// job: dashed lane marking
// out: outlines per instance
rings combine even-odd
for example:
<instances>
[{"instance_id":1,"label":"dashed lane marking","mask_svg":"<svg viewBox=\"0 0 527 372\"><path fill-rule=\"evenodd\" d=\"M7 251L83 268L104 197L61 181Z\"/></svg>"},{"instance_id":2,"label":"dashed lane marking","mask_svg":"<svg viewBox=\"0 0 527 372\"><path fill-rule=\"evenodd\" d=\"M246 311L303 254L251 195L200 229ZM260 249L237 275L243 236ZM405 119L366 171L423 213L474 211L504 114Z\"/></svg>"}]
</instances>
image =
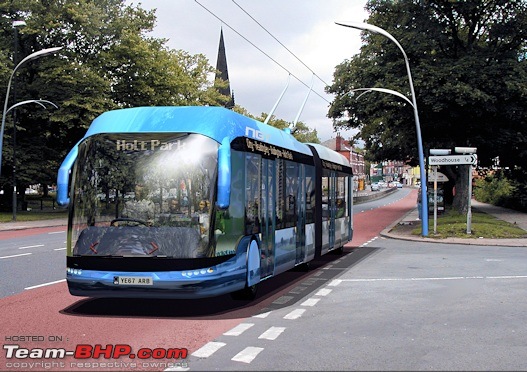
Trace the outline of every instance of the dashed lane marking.
<instances>
[{"instance_id":1,"label":"dashed lane marking","mask_svg":"<svg viewBox=\"0 0 527 372\"><path fill-rule=\"evenodd\" d=\"M260 339L275 340L280 334L284 332L286 328L284 327L278 327L272 326L258 337Z\"/></svg>"},{"instance_id":2,"label":"dashed lane marking","mask_svg":"<svg viewBox=\"0 0 527 372\"><path fill-rule=\"evenodd\" d=\"M319 298L310 298L302 303L301 306L313 306L317 304L320 300Z\"/></svg>"},{"instance_id":3,"label":"dashed lane marking","mask_svg":"<svg viewBox=\"0 0 527 372\"><path fill-rule=\"evenodd\" d=\"M226 345L226 343L220 342L209 342L203 346L199 349L193 352L191 355L197 357L202 358L206 358L210 356L220 349L221 348Z\"/></svg>"},{"instance_id":4,"label":"dashed lane marking","mask_svg":"<svg viewBox=\"0 0 527 372\"><path fill-rule=\"evenodd\" d=\"M18 257L30 255L33 253L24 253L22 254L21 254L5 256L0 257L0 259L4 259Z\"/></svg>"},{"instance_id":5,"label":"dashed lane marking","mask_svg":"<svg viewBox=\"0 0 527 372\"><path fill-rule=\"evenodd\" d=\"M317 293L314 295L322 296L326 296L332 292L332 290L330 289L324 288L320 288L322 289L319 289Z\"/></svg>"},{"instance_id":6,"label":"dashed lane marking","mask_svg":"<svg viewBox=\"0 0 527 372\"><path fill-rule=\"evenodd\" d=\"M22 250L23 249L28 249L33 248L42 247L45 245L43 244L38 244L40 245L35 245L27 246L19 247L18 249Z\"/></svg>"},{"instance_id":7,"label":"dashed lane marking","mask_svg":"<svg viewBox=\"0 0 527 372\"><path fill-rule=\"evenodd\" d=\"M293 320L298 318L301 317L306 310L307 309L296 309L287 314L282 318L286 319Z\"/></svg>"},{"instance_id":8,"label":"dashed lane marking","mask_svg":"<svg viewBox=\"0 0 527 372\"><path fill-rule=\"evenodd\" d=\"M251 363L262 350L263 352L263 348L257 347L247 347L239 353L232 358L231 360L245 363Z\"/></svg>"},{"instance_id":9,"label":"dashed lane marking","mask_svg":"<svg viewBox=\"0 0 527 372\"><path fill-rule=\"evenodd\" d=\"M257 318L266 318L270 315L271 311L268 311L266 312L252 316L252 317Z\"/></svg>"},{"instance_id":10,"label":"dashed lane marking","mask_svg":"<svg viewBox=\"0 0 527 372\"><path fill-rule=\"evenodd\" d=\"M253 326L254 326L254 323L241 323L232 329L224 333L223 334L223 335L230 336L238 336Z\"/></svg>"}]
</instances>

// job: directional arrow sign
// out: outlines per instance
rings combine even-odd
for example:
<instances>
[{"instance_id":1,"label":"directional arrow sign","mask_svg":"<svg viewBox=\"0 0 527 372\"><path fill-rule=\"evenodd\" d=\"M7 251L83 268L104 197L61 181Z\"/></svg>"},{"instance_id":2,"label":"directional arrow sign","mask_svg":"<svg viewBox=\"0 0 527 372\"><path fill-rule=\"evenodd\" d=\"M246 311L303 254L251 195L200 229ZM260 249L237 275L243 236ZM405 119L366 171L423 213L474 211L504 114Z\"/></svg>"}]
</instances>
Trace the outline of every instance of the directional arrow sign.
<instances>
[{"instance_id":1,"label":"directional arrow sign","mask_svg":"<svg viewBox=\"0 0 527 372\"><path fill-rule=\"evenodd\" d=\"M469 154L467 155L457 155L435 156L429 156L429 165L477 165L477 154Z\"/></svg>"}]
</instances>

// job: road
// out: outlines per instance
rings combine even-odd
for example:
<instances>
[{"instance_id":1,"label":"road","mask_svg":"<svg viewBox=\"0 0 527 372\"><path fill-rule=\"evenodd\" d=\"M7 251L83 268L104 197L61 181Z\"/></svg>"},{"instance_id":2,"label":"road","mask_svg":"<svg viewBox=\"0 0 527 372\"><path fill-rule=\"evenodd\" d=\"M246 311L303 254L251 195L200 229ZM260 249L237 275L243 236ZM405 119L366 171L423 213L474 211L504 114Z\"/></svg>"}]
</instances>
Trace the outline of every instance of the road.
<instances>
[{"instance_id":1,"label":"road","mask_svg":"<svg viewBox=\"0 0 527 372\"><path fill-rule=\"evenodd\" d=\"M70 357L60 361L65 365L21 364L52 362L40 359L15 360L6 358L6 353L0 353L0 370L260 370L525 370L527 309L527 298L525 294L527 254L523 248L451 245L411 242L380 238L378 233L415 206L415 195L403 189L381 200L356 206L354 217L355 238L342 255L327 255L316 261L308 273L291 271L279 277L263 282L256 300L250 303L231 300L229 296L192 301L174 300L138 300L84 299L70 296L64 282L26 290L16 290L17 294L0 299L3 315L0 324L3 346L14 344L29 348L63 348L74 351L76 345L128 345L135 350L142 348L186 348L190 354L185 360L149 359L141 360L128 358L75 360ZM23 276L41 275L55 252L50 244L48 253L29 255L0 260L1 273L9 266L13 277L4 280L8 283ZM35 270L39 262L31 264L27 270L17 260L40 258L41 270ZM41 235L39 241L52 240L61 234ZM63 268L48 280L62 279ZM9 254L21 247L9 246ZM34 340L19 339L33 335ZM2 240L1 256L5 248Z\"/></svg>"},{"instance_id":2,"label":"road","mask_svg":"<svg viewBox=\"0 0 527 372\"><path fill-rule=\"evenodd\" d=\"M66 259L66 235L64 226L40 229L0 232L0 272L2 277L0 291L0 298L24 291L27 288L31 288L64 279Z\"/></svg>"},{"instance_id":3,"label":"road","mask_svg":"<svg viewBox=\"0 0 527 372\"><path fill-rule=\"evenodd\" d=\"M66 231L64 226L38 229L0 232L0 272L6 279L2 281L0 289L0 298L19 293L25 290L56 283L64 280L66 261L65 253L66 241ZM357 215L366 211L380 208L396 201L404 197L409 193L411 189L406 189L388 197L356 205L353 213ZM28 273L31 275L20 275L20 273Z\"/></svg>"},{"instance_id":4,"label":"road","mask_svg":"<svg viewBox=\"0 0 527 372\"><path fill-rule=\"evenodd\" d=\"M520 247L505 247L449 245L400 241L378 238L358 250L368 252L358 264L352 261L352 254L335 261L324 268L325 272L331 271L336 274L333 279L321 277L324 284L309 279L298 282L283 298L300 291L304 295L280 307L280 297L270 313L262 313L252 316L195 352L187 361L191 371L234 370L310 370L315 371L370 370L389 371L398 370L421 371L432 370L455 371L481 371L526 370L527 302L525 291L527 280L527 251Z\"/></svg>"}]
</instances>

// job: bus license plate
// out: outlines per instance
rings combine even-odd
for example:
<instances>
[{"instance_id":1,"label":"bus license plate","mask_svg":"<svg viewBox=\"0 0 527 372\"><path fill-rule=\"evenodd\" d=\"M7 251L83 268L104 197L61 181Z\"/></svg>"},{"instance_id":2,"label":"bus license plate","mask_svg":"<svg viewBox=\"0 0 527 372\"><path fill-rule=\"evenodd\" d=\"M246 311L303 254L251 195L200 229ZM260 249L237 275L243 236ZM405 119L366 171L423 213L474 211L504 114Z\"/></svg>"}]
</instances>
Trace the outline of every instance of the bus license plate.
<instances>
[{"instance_id":1,"label":"bus license plate","mask_svg":"<svg viewBox=\"0 0 527 372\"><path fill-rule=\"evenodd\" d=\"M153 281L152 277L127 276L115 276L114 279L114 284L117 285L153 285Z\"/></svg>"}]
</instances>

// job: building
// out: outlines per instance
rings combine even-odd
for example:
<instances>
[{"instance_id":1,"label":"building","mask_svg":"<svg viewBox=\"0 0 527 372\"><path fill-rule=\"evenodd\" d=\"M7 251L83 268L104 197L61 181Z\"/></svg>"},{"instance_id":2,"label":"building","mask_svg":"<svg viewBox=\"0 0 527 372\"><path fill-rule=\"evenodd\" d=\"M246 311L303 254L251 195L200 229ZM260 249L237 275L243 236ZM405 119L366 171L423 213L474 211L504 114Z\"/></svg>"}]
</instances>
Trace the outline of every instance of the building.
<instances>
[{"instance_id":1,"label":"building","mask_svg":"<svg viewBox=\"0 0 527 372\"><path fill-rule=\"evenodd\" d=\"M337 136L321 143L322 145L331 149L341 154L347 158L353 171L354 187L354 191L364 190L366 185L365 163L364 159L364 155L356 151L354 151L351 145L351 140L346 140L337 133Z\"/></svg>"},{"instance_id":2,"label":"building","mask_svg":"<svg viewBox=\"0 0 527 372\"><path fill-rule=\"evenodd\" d=\"M413 185L419 180L419 167L412 168L403 161L399 161L390 160L388 161L384 161L380 163L372 163L370 169L370 178L371 182L385 181L384 182L396 181L408 186Z\"/></svg>"},{"instance_id":3,"label":"building","mask_svg":"<svg viewBox=\"0 0 527 372\"><path fill-rule=\"evenodd\" d=\"M234 95L231 91L229 79L227 63L226 54L222 29L220 29L220 36L217 61L216 69L215 82L220 79L228 83L226 87L217 88L219 92L223 95L229 96L231 97L230 101L225 104L225 108L232 109L234 106Z\"/></svg>"}]
</instances>

